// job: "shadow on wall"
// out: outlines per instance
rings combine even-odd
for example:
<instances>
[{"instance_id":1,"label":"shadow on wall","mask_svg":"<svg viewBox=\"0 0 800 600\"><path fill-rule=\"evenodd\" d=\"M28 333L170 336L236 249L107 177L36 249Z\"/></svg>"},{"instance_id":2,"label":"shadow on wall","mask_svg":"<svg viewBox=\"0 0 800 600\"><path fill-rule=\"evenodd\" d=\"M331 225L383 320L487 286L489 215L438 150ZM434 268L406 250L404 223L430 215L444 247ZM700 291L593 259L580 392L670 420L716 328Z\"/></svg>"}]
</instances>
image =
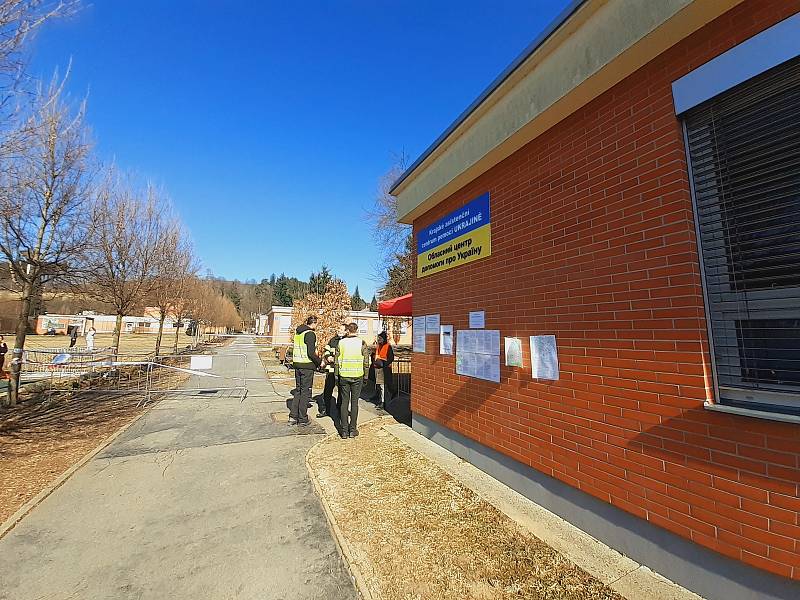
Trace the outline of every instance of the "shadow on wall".
<instances>
[{"instance_id":1,"label":"shadow on wall","mask_svg":"<svg viewBox=\"0 0 800 600\"><path fill-rule=\"evenodd\" d=\"M493 393L499 389L500 384L476 379L475 382L463 383L453 395L437 409L435 420L441 424L450 427L451 422L459 419L466 415L470 415L477 412Z\"/></svg>"}]
</instances>

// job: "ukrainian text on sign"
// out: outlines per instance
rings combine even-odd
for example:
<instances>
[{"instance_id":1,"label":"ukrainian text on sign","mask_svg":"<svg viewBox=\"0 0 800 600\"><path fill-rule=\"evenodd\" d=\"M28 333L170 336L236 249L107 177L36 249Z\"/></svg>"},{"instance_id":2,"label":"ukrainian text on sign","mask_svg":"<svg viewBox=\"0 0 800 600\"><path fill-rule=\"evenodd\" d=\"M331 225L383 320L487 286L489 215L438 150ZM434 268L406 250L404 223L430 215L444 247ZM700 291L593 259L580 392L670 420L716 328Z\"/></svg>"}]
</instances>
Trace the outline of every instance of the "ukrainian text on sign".
<instances>
[{"instance_id":1,"label":"ukrainian text on sign","mask_svg":"<svg viewBox=\"0 0 800 600\"><path fill-rule=\"evenodd\" d=\"M491 255L491 234L489 200L489 194L486 193L420 231L417 240L417 277L423 277L477 260Z\"/></svg>"}]
</instances>

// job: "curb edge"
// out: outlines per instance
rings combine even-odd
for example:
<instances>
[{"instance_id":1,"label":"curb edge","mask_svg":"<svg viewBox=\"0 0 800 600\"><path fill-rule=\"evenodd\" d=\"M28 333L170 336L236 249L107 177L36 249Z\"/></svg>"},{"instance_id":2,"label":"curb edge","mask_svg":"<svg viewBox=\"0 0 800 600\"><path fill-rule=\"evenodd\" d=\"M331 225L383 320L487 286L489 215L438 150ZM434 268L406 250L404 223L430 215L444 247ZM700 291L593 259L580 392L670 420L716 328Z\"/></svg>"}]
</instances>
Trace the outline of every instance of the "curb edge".
<instances>
[{"instance_id":1,"label":"curb edge","mask_svg":"<svg viewBox=\"0 0 800 600\"><path fill-rule=\"evenodd\" d=\"M306 454L305 462L308 473L316 494L319 499L340 554L355 586L359 597L365 600L375 600L373 595L366 583L364 576L353 557L349 544L345 538L331 510L309 461L309 457L312 451L327 440L331 436L326 436L311 447Z\"/></svg>"}]
</instances>

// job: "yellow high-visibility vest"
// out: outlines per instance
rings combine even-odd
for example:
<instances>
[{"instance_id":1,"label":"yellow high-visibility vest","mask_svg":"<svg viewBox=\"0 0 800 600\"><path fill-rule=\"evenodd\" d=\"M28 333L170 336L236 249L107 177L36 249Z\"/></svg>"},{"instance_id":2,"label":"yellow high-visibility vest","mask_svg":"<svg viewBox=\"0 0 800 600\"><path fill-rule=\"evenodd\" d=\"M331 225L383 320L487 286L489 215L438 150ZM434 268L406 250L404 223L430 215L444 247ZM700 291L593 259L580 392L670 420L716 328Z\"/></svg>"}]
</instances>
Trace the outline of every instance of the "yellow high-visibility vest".
<instances>
[{"instance_id":1,"label":"yellow high-visibility vest","mask_svg":"<svg viewBox=\"0 0 800 600\"><path fill-rule=\"evenodd\" d=\"M358 337L347 337L340 340L338 357L339 375L346 378L360 378L364 376L364 357L362 353L363 341Z\"/></svg>"},{"instance_id":2,"label":"yellow high-visibility vest","mask_svg":"<svg viewBox=\"0 0 800 600\"><path fill-rule=\"evenodd\" d=\"M301 363L302 364L307 364L312 362L308 354L306 341L305 340L305 335L313 330L309 329L294 336L294 340L292 358L292 363L295 364Z\"/></svg>"}]
</instances>

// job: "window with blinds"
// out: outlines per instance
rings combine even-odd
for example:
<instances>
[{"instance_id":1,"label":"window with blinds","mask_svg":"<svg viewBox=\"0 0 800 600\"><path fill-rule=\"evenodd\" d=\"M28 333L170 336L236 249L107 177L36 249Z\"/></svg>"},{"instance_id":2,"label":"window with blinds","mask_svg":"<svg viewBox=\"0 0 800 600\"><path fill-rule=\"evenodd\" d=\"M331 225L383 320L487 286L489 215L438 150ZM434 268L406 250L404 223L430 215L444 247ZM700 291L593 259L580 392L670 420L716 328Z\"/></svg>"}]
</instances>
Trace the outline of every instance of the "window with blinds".
<instances>
[{"instance_id":1,"label":"window with blinds","mask_svg":"<svg viewBox=\"0 0 800 600\"><path fill-rule=\"evenodd\" d=\"M800 414L800 56L735 87L685 113L684 120L703 266L705 287L715 367L716 384L720 402L764 410Z\"/></svg>"}]
</instances>

